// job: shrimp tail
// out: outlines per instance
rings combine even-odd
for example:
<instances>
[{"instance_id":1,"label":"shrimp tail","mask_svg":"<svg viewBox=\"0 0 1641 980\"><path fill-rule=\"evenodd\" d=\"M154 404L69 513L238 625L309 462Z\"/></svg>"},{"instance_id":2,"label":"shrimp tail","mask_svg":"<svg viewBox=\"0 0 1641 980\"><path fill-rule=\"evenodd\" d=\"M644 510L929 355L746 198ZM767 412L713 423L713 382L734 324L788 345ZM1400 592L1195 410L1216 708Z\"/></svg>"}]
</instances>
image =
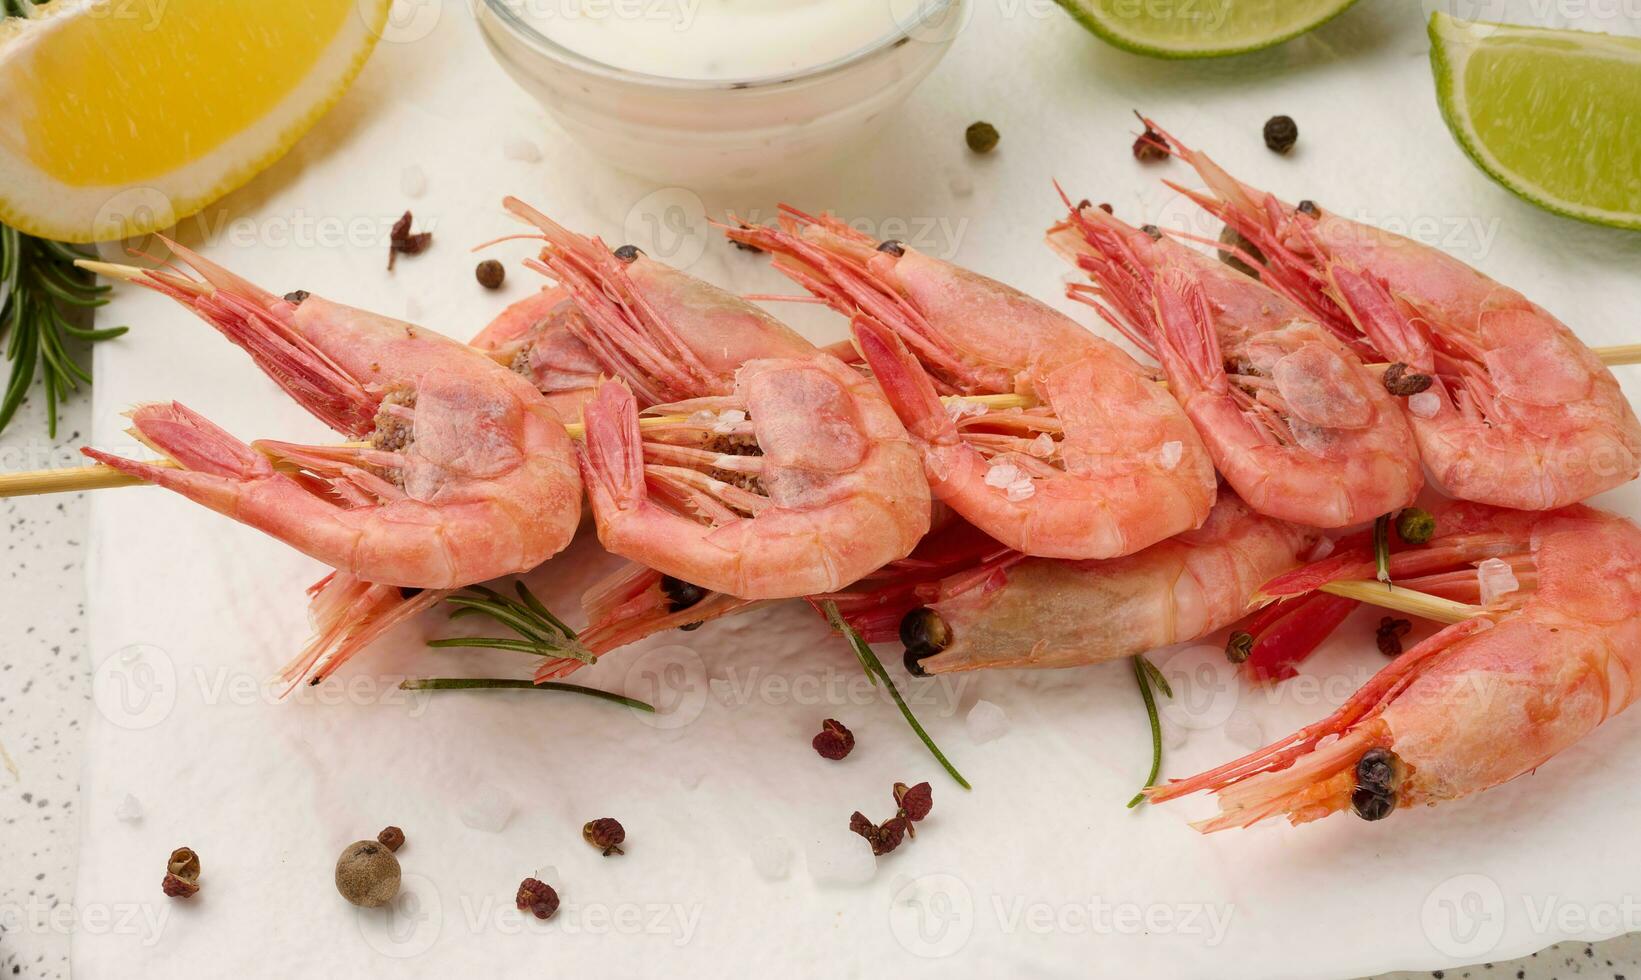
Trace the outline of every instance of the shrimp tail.
<instances>
[{"instance_id":1,"label":"shrimp tail","mask_svg":"<svg viewBox=\"0 0 1641 980\"><path fill-rule=\"evenodd\" d=\"M450 590L408 590L371 583L344 572L334 572L310 587L310 620L315 633L301 653L281 671L280 678L286 682L285 696L305 679L310 686L319 684L343 664L399 624L432 607L450 594Z\"/></svg>"},{"instance_id":2,"label":"shrimp tail","mask_svg":"<svg viewBox=\"0 0 1641 980\"><path fill-rule=\"evenodd\" d=\"M958 442L958 433L933 384L921 365L895 333L868 316L858 315L852 320L852 332L862 354L890 405L912 436L924 442L952 444Z\"/></svg>"},{"instance_id":3,"label":"shrimp tail","mask_svg":"<svg viewBox=\"0 0 1641 980\"><path fill-rule=\"evenodd\" d=\"M194 411L176 402L142 404L127 414L134 424L128 431L134 438L179 464L180 470L120 457L85 446L80 452L100 463L189 497L214 509L232 508L239 484L276 475L269 459Z\"/></svg>"},{"instance_id":4,"label":"shrimp tail","mask_svg":"<svg viewBox=\"0 0 1641 980\"><path fill-rule=\"evenodd\" d=\"M1493 624L1477 618L1446 628L1403 654L1380 671L1329 717L1216 769L1147 789L1147 799L1160 803L1206 789L1218 795L1220 814L1192 825L1205 833L1251 824L1282 813L1295 825L1319 818L1348 807L1355 787L1354 766L1368 749L1390 744L1390 733L1377 716L1400 693L1458 643Z\"/></svg>"}]
</instances>

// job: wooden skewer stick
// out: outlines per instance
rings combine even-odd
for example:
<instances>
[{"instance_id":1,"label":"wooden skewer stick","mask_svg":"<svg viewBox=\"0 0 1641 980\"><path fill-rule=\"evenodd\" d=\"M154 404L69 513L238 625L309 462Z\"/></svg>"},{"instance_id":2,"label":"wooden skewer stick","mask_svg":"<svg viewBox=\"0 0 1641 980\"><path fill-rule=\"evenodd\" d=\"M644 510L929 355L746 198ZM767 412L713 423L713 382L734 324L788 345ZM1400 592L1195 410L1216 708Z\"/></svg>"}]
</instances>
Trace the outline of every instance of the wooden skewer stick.
<instances>
[{"instance_id":1,"label":"wooden skewer stick","mask_svg":"<svg viewBox=\"0 0 1641 980\"><path fill-rule=\"evenodd\" d=\"M1485 607L1462 603L1375 580L1342 580L1320 585L1320 590L1328 593L1449 625L1480 616L1486 612Z\"/></svg>"},{"instance_id":2,"label":"wooden skewer stick","mask_svg":"<svg viewBox=\"0 0 1641 980\"><path fill-rule=\"evenodd\" d=\"M144 485L146 481L99 463L83 466L49 469L6 474L0 473L0 498L115 488ZM944 400L985 406L989 409L1029 408L1034 402L1026 397L1017 395L983 395ZM640 416L639 423L641 429L649 429L687 422L689 417L681 415ZM584 426L578 421L564 426L571 438L579 440L584 437ZM299 467L287 461L275 460L275 468L295 472ZM368 442L339 443L337 448L368 448L372 444ZM175 461L162 459L153 461L153 465L165 468L177 468Z\"/></svg>"}]
</instances>

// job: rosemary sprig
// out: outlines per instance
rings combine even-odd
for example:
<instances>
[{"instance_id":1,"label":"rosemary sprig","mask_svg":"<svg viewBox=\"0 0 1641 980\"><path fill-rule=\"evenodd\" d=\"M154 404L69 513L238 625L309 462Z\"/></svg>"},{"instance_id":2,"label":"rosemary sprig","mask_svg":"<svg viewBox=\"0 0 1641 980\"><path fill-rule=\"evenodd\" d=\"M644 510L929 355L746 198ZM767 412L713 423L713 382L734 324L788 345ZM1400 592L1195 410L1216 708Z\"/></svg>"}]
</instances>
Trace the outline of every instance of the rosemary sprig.
<instances>
[{"instance_id":1,"label":"rosemary sprig","mask_svg":"<svg viewBox=\"0 0 1641 980\"><path fill-rule=\"evenodd\" d=\"M536 682L524 679L486 678L415 678L402 681L399 688L407 691L428 690L461 690L506 689L549 691L579 694L624 705L637 710L654 713L656 709L646 702L599 689L561 682Z\"/></svg>"},{"instance_id":2,"label":"rosemary sprig","mask_svg":"<svg viewBox=\"0 0 1641 980\"><path fill-rule=\"evenodd\" d=\"M0 340L6 343L5 355L13 366L0 400L0 432L10 423L38 373L42 376L47 404L48 436L56 438L57 403L82 383L91 384L91 375L68 354L67 345L70 339L93 343L123 335L129 329L123 326L96 330L72 324L65 310L93 308L104 305L109 287L96 285L95 277L74 266L75 260L89 257L61 243L26 235L0 223ZM17 8L10 0L5 0L7 13Z\"/></svg>"},{"instance_id":3,"label":"rosemary sprig","mask_svg":"<svg viewBox=\"0 0 1641 980\"><path fill-rule=\"evenodd\" d=\"M1153 683L1166 697L1173 698L1171 688L1161 671L1141 654L1133 657L1135 675L1146 710L1151 731L1152 757L1151 767L1141 792L1136 794L1127 804L1127 808L1134 808L1144 801L1143 789L1154 785L1160 773L1162 757L1162 737L1160 719L1152 687Z\"/></svg>"},{"instance_id":4,"label":"rosemary sprig","mask_svg":"<svg viewBox=\"0 0 1641 980\"><path fill-rule=\"evenodd\" d=\"M574 631L548 610L520 581L515 587L519 598L515 600L485 586L474 586L466 593L448 596L445 601L457 609L449 615L452 620L467 615L482 615L498 622L512 630L519 637L456 637L429 641L428 646L438 648L491 648L548 657L569 657L592 665L598 658L581 644Z\"/></svg>"},{"instance_id":5,"label":"rosemary sprig","mask_svg":"<svg viewBox=\"0 0 1641 980\"><path fill-rule=\"evenodd\" d=\"M858 633L842 617L833 601L827 600L821 603L822 610L833 628L843 633L874 687L881 680L910 726L947 773L964 789L973 789L970 784L940 750L909 708L879 659Z\"/></svg>"}]
</instances>

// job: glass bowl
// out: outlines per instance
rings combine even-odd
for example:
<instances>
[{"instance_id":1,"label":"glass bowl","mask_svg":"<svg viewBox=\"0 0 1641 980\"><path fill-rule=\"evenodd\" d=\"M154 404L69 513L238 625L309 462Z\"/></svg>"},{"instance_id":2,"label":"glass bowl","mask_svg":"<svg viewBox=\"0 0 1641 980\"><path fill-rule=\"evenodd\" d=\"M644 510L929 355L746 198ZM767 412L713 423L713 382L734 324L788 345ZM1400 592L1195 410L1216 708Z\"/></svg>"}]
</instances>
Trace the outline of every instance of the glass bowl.
<instances>
[{"instance_id":1,"label":"glass bowl","mask_svg":"<svg viewBox=\"0 0 1641 980\"><path fill-rule=\"evenodd\" d=\"M739 80L691 80L648 75L595 61L552 41L524 21L514 9L520 0L471 0L482 35L501 66L546 108L572 139L619 169L665 183L707 187L772 182L831 161L872 137L890 113L937 64L966 20L965 0L917 0L917 9L897 18L900 29L843 58L788 74Z\"/></svg>"}]
</instances>

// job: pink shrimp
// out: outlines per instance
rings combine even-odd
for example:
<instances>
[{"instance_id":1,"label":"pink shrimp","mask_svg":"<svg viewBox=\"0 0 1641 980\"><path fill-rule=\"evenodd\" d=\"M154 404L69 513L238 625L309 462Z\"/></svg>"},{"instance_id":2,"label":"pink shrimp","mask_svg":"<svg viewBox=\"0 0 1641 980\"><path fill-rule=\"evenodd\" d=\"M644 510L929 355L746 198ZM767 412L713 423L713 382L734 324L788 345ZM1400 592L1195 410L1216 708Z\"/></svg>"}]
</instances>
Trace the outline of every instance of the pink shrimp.
<instances>
[{"instance_id":1,"label":"pink shrimp","mask_svg":"<svg viewBox=\"0 0 1641 980\"><path fill-rule=\"evenodd\" d=\"M833 218L814 218L783 206L780 227L725 228L730 238L776 253L775 266L854 321L855 342L895 410L922 450L927 474L939 497L969 521L1008 546L1032 555L1078 559L1125 555L1203 523L1213 504L1217 481L1202 442L1177 404L1126 354L1062 314L998 282L928 256L897 242L877 244ZM941 394L1015 393L1030 396L1038 407L952 417L937 397Z\"/></svg>"},{"instance_id":2,"label":"pink shrimp","mask_svg":"<svg viewBox=\"0 0 1641 980\"><path fill-rule=\"evenodd\" d=\"M1259 584L1299 563L1321 537L1317 532L1257 514L1232 494L1222 492L1206 524L1132 555L1101 561L1073 561L1027 557L1004 549L972 549L978 560L935 581L896 591L866 589L839 599L839 609L872 641L898 635L907 648L907 666L922 674L1000 667L1056 668L1105 662L1206 635L1244 616Z\"/></svg>"},{"instance_id":3,"label":"pink shrimp","mask_svg":"<svg viewBox=\"0 0 1641 980\"><path fill-rule=\"evenodd\" d=\"M1302 202L1298 208L1233 178L1205 155L1164 134L1169 150L1195 168L1209 186L1206 192L1179 189L1254 244L1265 262L1261 276L1363 348L1373 360L1399 363L1430 382L1428 392L1405 404L1425 462L1438 485L1454 497L1527 510L1547 510L1573 503L1636 478L1641 469L1641 426L1610 370L1567 326L1525 297L1441 251Z\"/></svg>"},{"instance_id":4,"label":"pink shrimp","mask_svg":"<svg viewBox=\"0 0 1641 980\"><path fill-rule=\"evenodd\" d=\"M473 339L470 344L531 381L563 419L579 419L581 405L590 397L604 369L579 336L586 329L573 302L564 289L548 286L508 307Z\"/></svg>"},{"instance_id":5,"label":"pink shrimp","mask_svg":"<svg viewBox=\"0 0 1641 980\"><path fill-rule=\"evenodd\" d=\"M1206 789L1217 793L1221 814L1198 825L1204 832L1242 826L1283 814L1296 825L1348 809L1367 820L1383 819L1400 808L1449 801L1487 789L1534 770L1635 701L1641 676L1641 530L1626 519L1582 506L1532 514L1461 502L1438 517L1437 535L1428 548L1403 551L1392 558L1392 572L1400 583L1468 602L1491 601L1480 615L1444 629L1383 668L1333 715L1249 755L1209 772L1148 791L1155 802ZM1272 584L1288 595L1336 578L1362 576L1371 564L1331 559ZM1489 559L1509 565L1517 589L1487 596L1474 564Z\"/></svg>"},{"instance_id":6,"label":"pink shrimp","mask_svg":"<svg viewBox=\"0 0 1641 980\"><path fill-rule=\"evenodd\" d=\"M1228 266L1168 238L1132 228L1099 208L1080 206L1048 233L1051 246L1089 275L1094 284L1069 286L1068 294L1093 306L1107 321L1160 361L1173 393L1197 427L1223 477L1249 505L1261 513L1315 527L1332 528L1360 523L1412 503L1424 483L1417 446L1397 403L1346 346L1296 304Z\"/></svg>"},{"instance_id":7,"label":"pink shrimp","mask_svg":"<svg viewBox=\"0 0 1641 980\"><path fill-rule=\"evenodd\" d=\"M140 273L134 281L176 299L245 350L286 392L332 428L370 446L307 446L265 440L249 446L177 403L141 405L131 413L136 437L179 463L179 470L128 460L87 448L81 451L99 461L180 493L205 506L257 528L342 572L384 587L448 589L535 567L567 545L578 525L581 488L568 435L557 415L530 384L485 357L430 331L299 292L282 300L173 242L168 245L204 279L164 269ZM294 465L295 473L276 468L276 460Z\"/></svg>"},{"instance_id":8,"label":"pink shrimp","mask_svg":"<svg viewBox=\"0 0 1641 980\"><path fill-rule=\"evenodd\" d=\"M835 589L910 551L929 528L929 491L914 447L880 392L858 372L818 349L757 306L625 247L610 251L598 240L573 234L522 203L508 198L507 208L539 228L547 245L537 266L569 293L580 316L569 327L612 377L583 408L586 435L580 458L600 539L608 550L700 588L748 599L786 598ZM651 426L640 435L639 406L658 412L689 413L686 421Z\"/></svg>"}]
</instances>

